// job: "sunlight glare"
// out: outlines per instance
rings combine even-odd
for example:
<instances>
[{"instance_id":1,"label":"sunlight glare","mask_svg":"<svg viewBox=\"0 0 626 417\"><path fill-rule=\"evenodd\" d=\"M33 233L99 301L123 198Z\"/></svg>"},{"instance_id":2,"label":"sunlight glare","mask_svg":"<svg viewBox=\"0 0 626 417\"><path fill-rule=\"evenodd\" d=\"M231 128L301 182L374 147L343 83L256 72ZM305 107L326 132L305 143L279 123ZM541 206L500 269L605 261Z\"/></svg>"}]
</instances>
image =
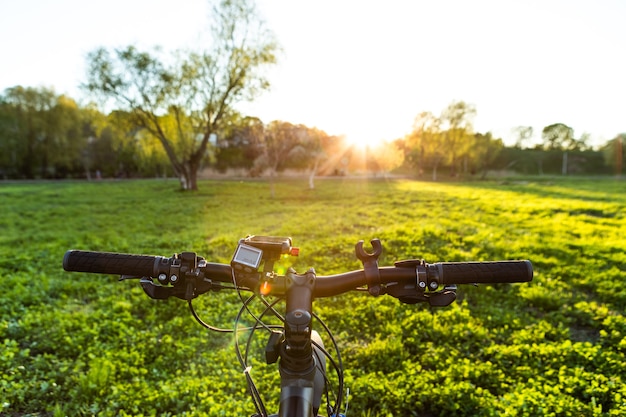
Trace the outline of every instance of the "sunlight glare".
<instances>
[{"instance_id":1,"label":"sunlight glare","mask_svg":"<svg viewBox=\"0 0 626 417\"><path fill-rule=\"evenodd\" d=\"M346 134L346 141L349 145L359 149L374 149L385 144L388 141L375 135L371 135L360 133L354 133L352 134Z\"/></svg>"}]
</instances>

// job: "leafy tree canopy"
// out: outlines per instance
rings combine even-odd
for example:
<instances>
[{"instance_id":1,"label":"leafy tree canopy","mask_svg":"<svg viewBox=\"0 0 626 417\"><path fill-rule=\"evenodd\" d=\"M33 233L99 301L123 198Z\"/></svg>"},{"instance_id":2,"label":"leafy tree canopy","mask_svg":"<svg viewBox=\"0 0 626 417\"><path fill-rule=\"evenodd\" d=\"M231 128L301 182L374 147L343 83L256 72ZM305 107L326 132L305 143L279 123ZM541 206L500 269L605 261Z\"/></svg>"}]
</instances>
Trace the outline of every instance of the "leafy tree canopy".
<instances>
[{"instance_id":1,"label":"leafy tree canopy","mask_svg":"<svg viewBox=\"0 0 626 417\"><path fill-rule=\"evenodd\" d=\"M151 52L141 51L133 46L112 50L98 48L88 55L86 90L101 97L105 102L112 101L120 109L130 114L135 125L147 131L161 142L183 189L197 190L196 176L202 161L206 156L209 140L235 112L234 105L239 102L253 99L270 86L264 71L267 66L276 63L279 48L273 34L268 30L257 14L254 4L246 0L222 0L213 5L208 48L197 51L176 51L169 59L157 49Z\"/></svg>"}]
</instances>

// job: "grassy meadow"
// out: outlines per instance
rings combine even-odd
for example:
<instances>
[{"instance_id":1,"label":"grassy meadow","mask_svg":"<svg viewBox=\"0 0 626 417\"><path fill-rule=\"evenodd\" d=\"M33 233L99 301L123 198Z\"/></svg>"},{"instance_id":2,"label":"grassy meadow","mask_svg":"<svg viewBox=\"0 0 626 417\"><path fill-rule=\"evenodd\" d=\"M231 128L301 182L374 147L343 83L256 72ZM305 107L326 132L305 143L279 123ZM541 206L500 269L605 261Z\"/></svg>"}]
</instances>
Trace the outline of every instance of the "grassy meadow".
<instances>
[{"instance_id":1,"label":"grassy meadow","mask_svg":"<svg viewBox=\"0 0 626 417\"><path fill-rule=\"evenodd\" d=\"M459 287L457 301L447 308L433 309L424 305L405 305L392 298L353 293L314 302L315 311L331 328L341 349L350 396L349 416L626 416L626 200L626 182L609 179L530 178L523 181L436 183L406 180L320 179L310 191L305 180L278 181L273 199L265 181L203 181L197 193L179 193L176 181L157 180L82 182L0 183L0 344L0 415L13 416L246 416L254 412L234 350L232 336L209 333L194 321L185 302L177 299L157 301L147 298L135 281L117 283L117 277L63 272L62 259L66 249L78 249L162 255L191 250L214 262L229 262L238 239L249 234L288 235L301 250L293 265L300 271L313 265L320 276L360 268L354 253L355 242L380 237L384 250L379 265L391 265L395 260L423 258L428 262L515 259L531 259L535 270L535 280L525 284ZM235 294L220 292L208 294L196 303L201 318L214 325L230 327L239 308ZM277 371L261 363L262 351L252 372L270 408L275 406Z\"/></svg>"}]
</instances>

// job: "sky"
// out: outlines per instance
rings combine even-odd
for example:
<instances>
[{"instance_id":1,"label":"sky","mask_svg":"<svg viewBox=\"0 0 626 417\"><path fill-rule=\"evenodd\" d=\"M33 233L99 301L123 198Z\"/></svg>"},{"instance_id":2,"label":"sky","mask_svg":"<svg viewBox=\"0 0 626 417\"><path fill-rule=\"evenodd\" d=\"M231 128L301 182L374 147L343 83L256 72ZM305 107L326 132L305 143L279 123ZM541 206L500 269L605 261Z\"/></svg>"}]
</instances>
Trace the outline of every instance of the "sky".
<instances>
[{"instance_id":1,"label":"sky","mask_svg":"<svg viewBox=\"0 0 626 417\"><path fill-rule=\"evenodd\" d=\"M574 135L590 134L592 145L601 145L626 129L626 0L257 0L259 11L283 48L278 63L270 72L271 90L253 102L240 105L241 111L266 121L281 120L321 129L332 135L346 135L352 140L373 141L398 139L411 131L415 117L425 110L437 115L452 102L461 100L476 106L475 130L484 133L490 131L510 145L516 140L512 128L532 125L537 143L544 126L563 122L574 129ZM0 0L0 92L12 86L49 87L80 101L90 100L78 86L85 80L86 54L97 47L121 47L133 44L146 50L159 44L165 51L197 46L209 19L207 0Z\"/></svg>"}]
</instances>

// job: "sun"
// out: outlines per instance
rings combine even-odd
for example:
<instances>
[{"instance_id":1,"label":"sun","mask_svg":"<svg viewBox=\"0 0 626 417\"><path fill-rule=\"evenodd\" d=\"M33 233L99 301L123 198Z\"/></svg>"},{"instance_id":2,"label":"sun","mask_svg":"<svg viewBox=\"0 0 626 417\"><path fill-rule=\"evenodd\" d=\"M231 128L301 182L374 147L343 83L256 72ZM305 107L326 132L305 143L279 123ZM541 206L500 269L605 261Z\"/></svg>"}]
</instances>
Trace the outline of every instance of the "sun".
<instances>
[{"instance_id":1,"label":"sun","mask_svg":"<svg viewBox=\"0 0 626 417\"><path fill-rule=\"evenodd\" d=\"M361 150L374 149L384 145L388 141L384 139L375 135L360 133L353 133L351 134L346 134L346 143L350 146Z\"/></svg>"}]
</instances>

